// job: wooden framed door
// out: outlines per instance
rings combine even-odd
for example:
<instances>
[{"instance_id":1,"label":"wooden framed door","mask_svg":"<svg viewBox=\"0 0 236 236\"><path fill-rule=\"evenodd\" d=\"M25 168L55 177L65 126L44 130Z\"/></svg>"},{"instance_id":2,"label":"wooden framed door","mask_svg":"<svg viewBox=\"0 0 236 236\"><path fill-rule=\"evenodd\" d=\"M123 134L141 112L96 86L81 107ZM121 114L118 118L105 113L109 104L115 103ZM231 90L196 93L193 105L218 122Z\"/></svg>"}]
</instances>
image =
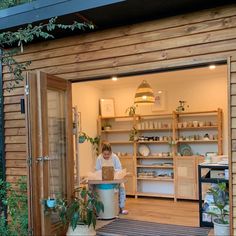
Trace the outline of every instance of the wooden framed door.
<instances>
[{"instance_id":1,"label":"wooden framed door","mask_svg":"<svg viewBox=\"0 0 236 236\"><path fill-rule=\"evenodd\" d=\"M63 79L40 72L31 73L27 74L26 85L26 115L27 119L28 149L28 177L29 217L29 224L30 234L35 235L59 235L63 234L57 213L45 214L45 201L49 198L56 198L60 197L67 198L71 196L73 189L73 151L72 116L72 108L71 83Z\"/></svg>"}]
</instances>

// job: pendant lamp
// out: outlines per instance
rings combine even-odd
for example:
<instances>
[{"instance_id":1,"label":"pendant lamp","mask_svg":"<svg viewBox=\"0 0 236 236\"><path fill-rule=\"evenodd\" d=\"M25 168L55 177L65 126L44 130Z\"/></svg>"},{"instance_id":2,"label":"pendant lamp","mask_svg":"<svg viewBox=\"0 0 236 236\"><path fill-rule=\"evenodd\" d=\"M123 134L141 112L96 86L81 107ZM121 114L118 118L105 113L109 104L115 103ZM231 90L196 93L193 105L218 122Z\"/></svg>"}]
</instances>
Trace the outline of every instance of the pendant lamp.
<instances>
[{"instance_id":1,"label":"pendant lamp","mask_svg":"<svg viewBox=\"0 0 236 236\"><path fill-rule=\"evenodd\" d=\"M142 82L137 89L135 95L134 103L137 104L153 104L155 101L154 93L152 88L151 87L147 82L148 81L144 80Z\"/></svg>"}]
</instances>

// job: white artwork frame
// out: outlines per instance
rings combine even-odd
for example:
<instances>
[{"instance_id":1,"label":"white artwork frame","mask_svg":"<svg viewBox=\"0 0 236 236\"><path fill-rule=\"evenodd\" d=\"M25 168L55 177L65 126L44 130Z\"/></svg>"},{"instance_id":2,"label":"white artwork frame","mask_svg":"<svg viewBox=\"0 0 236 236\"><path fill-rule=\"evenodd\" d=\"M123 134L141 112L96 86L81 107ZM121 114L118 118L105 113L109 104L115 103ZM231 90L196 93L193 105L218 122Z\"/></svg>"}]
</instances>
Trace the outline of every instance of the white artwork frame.
<instances>
[{"instance_id":1,"label":"white artwork frame","mask_svg":"<svg viewBox=\"0 0 236 236\"><path fill-rule=\"evenodd\" d=\"M114 99L110 98L111 99L100 99L100 115L103 117L113 117L115 116L115 112Z\"/></svg>"},{"instance_id":2,"label":"white artwork frame","mask_svg":"<svg viewBox=\"0 0 236 236\"><path fill-rule=\"evenodd\" d=\"M156 90L158 91L154 91L155 102L154 103L152 106L152 112L155 112L162 111L166 110L166 91L162 90Z\"/></svg>"}]
</instances>

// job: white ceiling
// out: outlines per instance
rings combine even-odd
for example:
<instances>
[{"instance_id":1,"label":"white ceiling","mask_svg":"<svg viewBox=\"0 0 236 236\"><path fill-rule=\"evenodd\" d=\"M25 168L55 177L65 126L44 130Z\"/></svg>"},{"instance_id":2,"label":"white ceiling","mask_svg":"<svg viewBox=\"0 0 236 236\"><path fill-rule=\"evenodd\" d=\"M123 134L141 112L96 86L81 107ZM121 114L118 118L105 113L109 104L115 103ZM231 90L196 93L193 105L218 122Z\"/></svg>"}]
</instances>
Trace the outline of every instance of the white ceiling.
<instances>
[{"instance_id":1,"label":"white ceiling","mask_svg":"<svg viewBox=\"0 0 236 236\"><path fill-rule=\"evenodd\" d=\"M112 81L111 78L107 79L88 82L82 82L101 89L105 89L114 88L114 86L118 88L123 87L138 86L144 79L147 80L150 85L158 84L162 80L175 77L174 78L180 81L189 78L189 81L199 79L210 78L214 79L215 78L226 77L227 75L227 65L218 65L214 70L210 70L209 67L205 67L199 68L189 69L174 71L166 72L162 72L150 74L136 75L135 76L121 77L116 81Z\"/></svg>"}]
</instances>

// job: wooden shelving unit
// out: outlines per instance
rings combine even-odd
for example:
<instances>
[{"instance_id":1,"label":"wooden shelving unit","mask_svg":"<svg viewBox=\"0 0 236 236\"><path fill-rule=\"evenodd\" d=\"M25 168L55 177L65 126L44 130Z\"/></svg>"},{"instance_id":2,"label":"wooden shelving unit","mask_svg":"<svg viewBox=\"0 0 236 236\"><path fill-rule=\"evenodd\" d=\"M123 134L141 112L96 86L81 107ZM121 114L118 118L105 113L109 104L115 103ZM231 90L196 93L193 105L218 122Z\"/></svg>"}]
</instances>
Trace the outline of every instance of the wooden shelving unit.
<instances>
[{"instance_id":1,"label":"wooden shelving unit","mask_svg":"<svg viewBox=\"0 0 236 236\"><path fill-rule=\"evenodd\" d=\"M183 140L181 141L177 141L177 143L218 143L218 140Z\"/></svg>"},{"instance_id":2,"label":"wooden shelving unit","mask_svg":"<svg viewBox=\"0 0 236 236\"><path fill-rule=\"evenodd\" d=\"M137 165L137 168L152 168L167 169L173 169L173 166L169 166L155 165Z\"/></svg>"},{"instance_id":3,"label":"wooden shelving unit","mask_svg":"<svg viewBox=\"0 0 236 236\"><path fill-rule=\"evenodd\" d=\"M137 159L159 159L163 160L168 159L172 159L174 158L170 156L166 157L154 156L144 156L146 157L142 156L136 156Z\"/></svg>"},{"instance_id":4,"label":"wooden shelving unit","mask_svg":"<svg viewBox=\"0 0 236 236\"><path fill-rule=\"evenodd\" d=\"M137 144L168 144L168 141L138 141Z\"/></svg>"},{"instance_id":5,"label":"wooden shelving unit","mask_svg":"<svg viewBox=\"0 0 236 236\"><path fill-rule=\"evenodd\" d=\"M150 178L144 177L137 177L138 180L142 180L155 181L165 181L170 182L174 181L174 179L162 177L151 177L153 178L149 177Z\"/></svg>"},{"instance_id":6,"label":"wooden shelving unit","mask_svg":"<svg viewBox=\"0 0 236 236\"><path fill-rule=\"evenodd\" d=\"M141 132L144 131L156 132L161 131L168 131L171 129L165 128L155 128L151 129L136 129Z\"/></svg>"},{"instance_id":7,"label":"wooden shelving unit","mask_svg":"<svg viewBox=\"0 0 236 236\"><path fill-rule=\"evenodd\" d=\"M223 152L222 143L222 109L216 109L218 110L195 112L191 112L175 113L175 119L176 141L177 139L176 146L177 150L180 145L184 144L188 144L192 149L195 146L200 145L204 146L209 145L221 156ZM198 177L197 170L198 164L204 161L204 157L194 155L196 156L185 156L183 157L175 156L175 182L176 180L175 189L176 199L187 199L198 200L198 190L197 181ZM179 137L185 134L193 134L197 135L201 132L201 135L206 132L217 134L217 139L209 140L179 140ZM214 120L217 125L201 125L201 127L178 127L178 122L186 122L191 119L193 119L196 121L202 122L206 120L210 121Z\"/></svg>"},{"instance_id":8,"label":"wooden shelving unit","mask_svg":"<svg viewBox=\"0 0 236 236\"><path fill-rule=\"evenodd\" d=\"M121 130L118 129L116 130L102 130L101 133L122 133L129 132L132 130L128 129L119 129Z\"/></svg>"},{"instance_id":9,"label":"wooden shelving unit","mask_svg":"<svg viewBox=\"0 0 236 236\"><path fill-rule=\"evenodd\" d=\"M138 196L153 197L169 198L174 198L174 194L162 194L145 192L146 193L142 192L136 192L137 197Z\"/></svg>"},{"instance_id":10,"label":"wooden shelving unit","mask_svg":"<svg viewBox=\"0 0 236 236\"><path fill-rule=\"evenodd\" d=\"M203 130L212 129L216 129L219 127L217 126L203 126L201 127L187 127L177 128L180 130Z\"/></svg>"},{"instance_id":11,"label":"wooden shelving unit","mask_svg":"<svg viewBox=\"0 0 236 236\"><path fill-rule=\"evenodd\" d=\"M127 144L133 144L133 142L131 141L111 141L110 144L113 145Z\"/></svg>"},{"instance_id":12,"label":"wooden shelving unit","mask_svg":"<svg viewBox=\"0 0 236 236\"><path fill-rule=\"evenodd\" d=\"M130 174L127 176L126 189L128 195L133 195L136 197L143 196L172 198L177 201L177 198L196 199L197 193L197 176L195 168L204 158L197 155L182 158L177 155L179 146L183 144L193 145L193 147L200 145L216 145L218 153L222 155L222 109L217 110L193 112L185 112L181 113L173 112L169 114L136 116L131 117L127 116L106 117L106 118L99 117L98 122L98 135L100 135L102 140L109 141L116 153L121 153L120 158L123 168L126 168ZM207 132L213 132L217 133L217 139L211 140L179 140L180 135L187 132L195 134ZM137 130L140 136L168 137L169 142L165 140L152 141L129 141L129 135L132 131L134 127ZM178 127L178 122L185 120L190 120L194 121L208 119L214 118L215 123L210 125L203 125L196 127ZM139 145L148 145L150 149L163 150L170 153L169 157L150 153L150 155L144 157L139 154ZM140 171L142 173L146 171L168 171L165 173L173 173L172 177L158 177L159 174L152 178L143 176L137 177ZM196 173L190 178L181 176L180 168L187 168L186 170L192 169L192 173ZM181 188L185 189L190 184L195 187L191 190L194 195L189 194L185 196ZM112 126L111 130L102 130L103 122L111 122ZM158 192L160 188L162 192L166 185L167 190L166 193ZM141 127L143 123L148 124L149 127ZM172 166L164 165L167 163L172 163ZM161 128L160 123L165 124L165 126ZM127 151L129 155L124 155ZM152 192L153 188L156 190ZM151 187L147 187L149 184Z\"/></svg>"}]
</instances>

